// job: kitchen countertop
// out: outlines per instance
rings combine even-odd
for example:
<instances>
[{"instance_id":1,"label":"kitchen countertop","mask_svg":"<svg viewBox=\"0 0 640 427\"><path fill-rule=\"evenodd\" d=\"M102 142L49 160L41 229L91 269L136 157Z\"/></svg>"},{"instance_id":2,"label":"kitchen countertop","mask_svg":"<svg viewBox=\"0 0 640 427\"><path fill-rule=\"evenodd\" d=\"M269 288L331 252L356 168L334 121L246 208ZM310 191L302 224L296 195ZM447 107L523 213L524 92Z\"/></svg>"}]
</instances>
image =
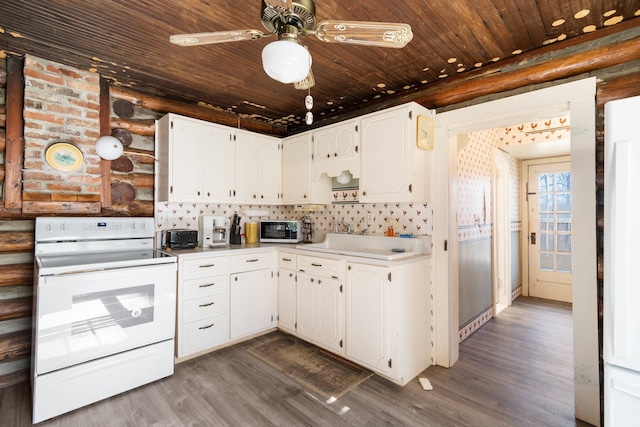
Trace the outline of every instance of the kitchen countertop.
<instances>
[{"instance_id":1,"label":"kitchen countertop","mask_svg":"<svg viewBox=\"0 0 640 427\"><path fill-rule=\"evenodd\" d=\"M355 256L328 253L297 248L296 245L304 245L304 243L291 244L279 243L249 243L251 244L231 245L216 247L198 247L191 249L161 249L169 253L178 256L217 255L227 255L237 253L241 251L266 252L272 250L277 250L309 256L316 256L329 259L344 260L351 262L356 262L382 266L397 265L414 262L426 258L431 258L430 254L424 254L408 257L398 260L386 260Z\"/></svg>"}]
</instances>

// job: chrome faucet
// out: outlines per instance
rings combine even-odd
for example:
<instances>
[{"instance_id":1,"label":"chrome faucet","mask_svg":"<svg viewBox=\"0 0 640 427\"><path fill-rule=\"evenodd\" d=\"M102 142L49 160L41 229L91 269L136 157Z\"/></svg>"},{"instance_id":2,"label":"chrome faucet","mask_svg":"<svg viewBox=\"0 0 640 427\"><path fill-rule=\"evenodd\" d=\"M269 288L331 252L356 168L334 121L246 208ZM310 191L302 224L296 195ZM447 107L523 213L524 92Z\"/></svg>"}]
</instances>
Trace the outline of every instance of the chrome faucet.
<instances>
[{"instance_id":1,"label":"chrome faucet","mask_svg":"<svg viewBox=\"0 0 640 427\"><path fill-rule=\"evenodd\" d=\"M347 223L343 220L341 220L340 223L346 230L347 234L351 234L352 232L352 226L348 223Z\"/></svg>"}]
</instances>

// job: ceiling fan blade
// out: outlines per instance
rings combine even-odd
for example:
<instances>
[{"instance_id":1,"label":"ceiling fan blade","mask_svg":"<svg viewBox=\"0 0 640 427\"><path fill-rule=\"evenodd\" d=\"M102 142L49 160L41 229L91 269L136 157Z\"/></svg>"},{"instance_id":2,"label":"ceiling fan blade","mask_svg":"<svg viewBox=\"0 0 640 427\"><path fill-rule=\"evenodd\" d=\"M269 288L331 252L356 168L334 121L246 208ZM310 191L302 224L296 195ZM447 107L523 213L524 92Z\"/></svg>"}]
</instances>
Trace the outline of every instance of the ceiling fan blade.
<instances>
[{"instance_id":1,"label":"ceiling fan blade","mask_svg":"<svg viewBox=\"0 0 640 427\"><path fill-rule=\"evenodd\" d=\"M309 69L309 73L306 78L298 82L294 82L293 84L295 89L303 90L307 90L315 85L315 81L312 70L313 69Z\"/></svg>"},{"instance_id":2,"label":"ceiling fan blade","mask_svg":"<svg viewBox=\"0 0 640 427\"><path fill-rule=\"evenodd\" d=\"M275 8L282 11L289 11L293 10L293 5L292 0L264 0L264 2L267 6Z\"/></svg>"},{"instance_id":3,"label":"ceiling fan blade","mask_svg":"<svg viewBox=\"0 0 640 427\"><path fill-rule=\"evenodd\" d=\"M412 40L413 35L411 28L408 24L398 23L326 20L319 22L314 31L318 39L326 42L339 43L346 43L382 47L402 48Z\"/></svg>"},{"instance_id":4,"label":"ceiling fan blade","mask_svg":"<svg viewBox=\"0 0 640 427\"><path fill-rule=\"evenodd\" d=\"M190 46L237 41L250 40L256 40L264 37L264 33L258 30L252 29L243 30L223 31L202 33L180 34L170 36L170 42L177 45L184 46Z\"/></svg>"}]
</instances>

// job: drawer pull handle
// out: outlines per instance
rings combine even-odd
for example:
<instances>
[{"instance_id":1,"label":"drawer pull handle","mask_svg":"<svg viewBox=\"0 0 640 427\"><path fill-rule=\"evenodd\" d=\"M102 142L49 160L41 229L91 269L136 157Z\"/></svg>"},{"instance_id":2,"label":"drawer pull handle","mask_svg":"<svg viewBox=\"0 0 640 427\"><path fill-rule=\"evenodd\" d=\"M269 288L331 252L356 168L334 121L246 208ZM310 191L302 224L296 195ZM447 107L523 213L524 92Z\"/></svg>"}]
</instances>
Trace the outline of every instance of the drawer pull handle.
<instances>
[{"instance_id":1,"label":"drawer pull handle","mask_svg":"<svg viewBox=\"0 0 640 427\"><path fill-rule=\"evenodd\" d=\"M200 327L198 328L201 330L202 330L210 328L214 326L214 324L211 324L206 326Z\"/></svg>"},{"instance_id":2,"label":"drawer pull handle","mask_svg":"<svg viewBox=\"0 0 640 427\"><path fill-rule=\"evenodd\" d=\"M311 263L312 266L317 267L322 267L322 264L315 263Z\"/></svg>"},{"instance_id":3,"label":"drawer pull handle","mask_svg":"<svg viewBox=\"0 0 640 427\"><path fill-rule=\"evenodd\" d=\"M283 261L290 262L293 260L289 258L282 258Z\"/></svg>"},{"instance_id":4,"label":"drawer pull handle","mask_svg":"<svg viewBox=\"0 0 640 427\"><path fill-rule=\"evenodd\" d=\"M204 265L200 265L199 268L210 268L215 266L215 264L208 264Z\"/></svg>"},{"instance_id":5,"label":"drawer pull handle","mask_svg":"<svg viewBox=\"0 0 640 427\"><path fill-rule=\"evenodd\" d=\"M216 284L214 283L211 283L207 284L203 284L199 285L200 288L204 288L213 286Z\"/></svg>"},{"instance_id":6,"label":"drawer pull handle","mask_svg":"<svg viewBox=\"0 0 640 427\"><path fill-rule=\"evenodd\" d=\"M200 304L199 307L206 307L214 305L214 302L209 302L211 303Z\"/></svg>"},{"instance_id":7,"label":"drawer pull handle","mask_svg":"<svg viewBox=\"0 0 640 427\"><path fill-rule=\"evenodd\" d=\"M260 260L258 259L250 259L246 260L246 262L256 262Z\"/></svg>"}]
</instances>

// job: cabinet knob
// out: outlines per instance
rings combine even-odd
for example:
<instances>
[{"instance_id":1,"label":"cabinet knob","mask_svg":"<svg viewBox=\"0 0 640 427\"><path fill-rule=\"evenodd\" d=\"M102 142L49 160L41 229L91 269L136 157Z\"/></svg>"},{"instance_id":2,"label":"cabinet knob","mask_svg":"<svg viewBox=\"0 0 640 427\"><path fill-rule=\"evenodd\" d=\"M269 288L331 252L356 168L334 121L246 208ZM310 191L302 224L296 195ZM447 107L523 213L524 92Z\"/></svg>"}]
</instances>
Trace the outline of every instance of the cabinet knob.
<instances>
[{"instance_id":1,"label":"cabinet knob","mask_svg":"<svg viewBox=\"0 0 640 427\"><path fill-rule=\"evenodd\" d=\"M264 195L261 195L260 198L263 199L264 197Z\"/></svg>"},{"instance_id":2,"label":"cabinet knob","mask_svg":"<svg viewBox=\"0 0 640 427\"><path fill-rule=\"evenodd\" d=\"M254 199L258 197L254 194L253 197Z\"/></svg>"},{"instance_id":3,"label":"cabinet knob","mask_svg":"<svg viewBox=\"0 0 640 427\"><path fill-rule=\"evenodd\" d=\"M200 190L199 192L198 190L197 195L200 196L201 194Z\"/></svg>"},{"instance_id":4,"label":"cabinet knob","mask_svg":"<svg viewBox=\"0 0 640 427\"><path fill-rule=\"evenodd\" d=\"M327 155L328 159L330 157L330 153L328 153Z\"/></svg>"},{"instance_id":5,"label":"cabinet knob","mask_svg":"<svg viewBox=\"0 0 640 427\"><path fill-rule=\"evenodd\" d=\"M305 193L303 197L306 198L307 198L307 195Z\"/></svg>"},{"instance_id":6,"label":"cabinet knob","mask_svg":"<svg viewBox=\"0 0 640 427\"><path fill-rule=\"evenodd\" d=\"M337 153L334 153L334 157L337 157Z\"/></svg>"},{"instance_id":7,"label":"cabinet knob","mask_svg":"<svg viewBox=\"0 0 640 427\"><path fill-rule=\"evenodd\" d=\"M210 197L210 192L207 192L207 197Z\"/></svg>"},{"instance_id":8,"label":"cabinet knob","mask_svg":"<svg viewBox=\"0 0 640 427\"><path fill-rule=\"evenodd\" d=\"M313 284L314 280L313 277L312 279L311 277L310 282L312 282Z\"/></svg>"}]
</instances>

